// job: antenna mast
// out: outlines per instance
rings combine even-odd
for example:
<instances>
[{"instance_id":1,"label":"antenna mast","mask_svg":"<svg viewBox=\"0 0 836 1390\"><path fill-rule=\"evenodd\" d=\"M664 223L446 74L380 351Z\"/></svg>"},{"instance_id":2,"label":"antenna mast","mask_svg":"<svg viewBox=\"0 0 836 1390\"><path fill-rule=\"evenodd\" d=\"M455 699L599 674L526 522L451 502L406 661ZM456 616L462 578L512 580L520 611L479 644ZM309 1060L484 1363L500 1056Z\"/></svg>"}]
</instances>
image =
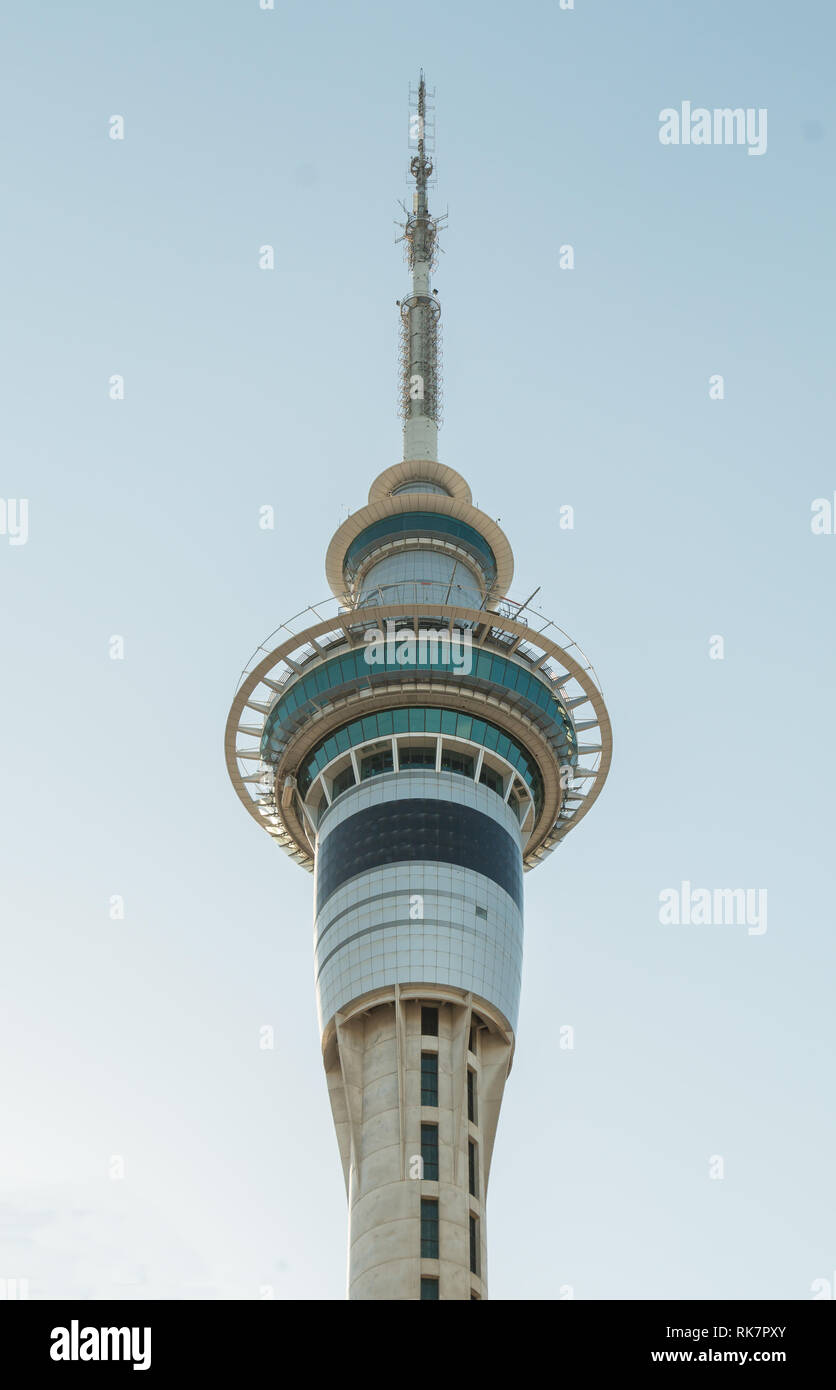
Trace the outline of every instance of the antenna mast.
<instances>
[{"instance_id":1,"label":"antenna mast","mask_svg":"<svg viewBox=\"0 0 836 1390\"><path fill-rule=\"evenodd\" d=\"M437 461L437 435L441 417L440 330L440 304L430 288L430 274L437 261L439 228L446 218L436 219L429 212L427 190L434 166L427 145L434 145L434 120L429 118L434 93L428 96L422 70L417 92L410 91L410 148L414 150L410 163L410 172L415 184L411 213L404 205L406 220L402 225L408 263L412 272L412 295L399 303L401 318L401 391L400 412L404 422L404 461L421 460Z\"/></svg>"}]
</instances>

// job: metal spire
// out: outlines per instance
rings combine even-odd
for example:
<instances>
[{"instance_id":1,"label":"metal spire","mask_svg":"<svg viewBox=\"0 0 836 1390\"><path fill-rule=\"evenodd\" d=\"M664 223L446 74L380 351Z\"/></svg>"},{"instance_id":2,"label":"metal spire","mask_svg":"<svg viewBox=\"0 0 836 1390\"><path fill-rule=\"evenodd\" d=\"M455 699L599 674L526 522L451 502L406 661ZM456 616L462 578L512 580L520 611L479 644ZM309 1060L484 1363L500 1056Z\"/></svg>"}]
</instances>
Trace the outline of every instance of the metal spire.
<instances>
[{"instance_id":1,"label":"metal spire","mask_svg":"<svg viewBox=\"0 0 836 1390\"><path fill-rule=\"evenodd\" d=\"M410 111L410 142L418 146L410 161L410 172L415 182L412 212L404 208L407 220L402 225L408 260L412 273L412 295L399 303L402 323L401 360L401 414L404 421L404 460L437 460L437 436L441 407L439 303L430 288L430 274L437 260L439 224L445 219L436 219L429 213L427 189L434 165L427 152L433 130L428 121L428 96L422 70L417 93L416 109Z\"/></svg>"}]
</instances>

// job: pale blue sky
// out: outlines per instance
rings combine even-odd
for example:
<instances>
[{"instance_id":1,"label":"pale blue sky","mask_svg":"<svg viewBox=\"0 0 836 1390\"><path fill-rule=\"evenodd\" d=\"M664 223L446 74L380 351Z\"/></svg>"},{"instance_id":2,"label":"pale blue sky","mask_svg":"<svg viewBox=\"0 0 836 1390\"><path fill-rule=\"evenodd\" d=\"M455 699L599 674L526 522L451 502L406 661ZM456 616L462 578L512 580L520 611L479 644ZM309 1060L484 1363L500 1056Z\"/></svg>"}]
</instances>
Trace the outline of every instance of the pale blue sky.
<instances>
[{"instance_id":1,"label":"pale blue sky","mask_svg":"<svg viewBox=\"0 0 836 1390\"><path fill-rule=\"evenodd\" d=\"M526 956L517 1056L506 1094L488 1196L489 1274L493 1298L617 1297L803 1297L836 1267L833 1209L833 645L831 623L836 537L811 535L810 503L836 490L832 443L833 13L827 4L705 0L699 7L623 0L458 5L256 2L53 3L5 12L2 22L3 496L30 498L29 543L0 546L4 623L3 997L3 1206L12 1214L0 1277L29 1278L32 1296L139 1295L342 1298L346 1207L319 1052L312 975L311 882L243 814L225 775L221 735L238 673L254 647L283 619L325 595L324 550L345 509L363 505L371 478L401 457L396 404L397 300L408 283L393 224L406 189L408 91L422 64L437 92L439 180L433 206L451 213L436 283L443 307L446 415L440 458L464 474L515 547L519 599L541 584L539 603L594 659L614 721L615 758L604 796L562 849L526 880ZM768 150L661 147L657 113L681 104L768 108ZM687 879L696 886L766 888L769 928L660 926L658 893ZM261 244L276 246L275 272L257 270ZM125 374L126 400L107 399L110 374ZM109 895L125 895L125 922L108 920ZM276 506L275 532L257 528L262 504ZM125 1181L108 1180L110 1155L125 1155ZM125 116L125 142L108 139L110 115ZM125 661L108 660L110 635L125 636ZM560 505L575 507L575 531L557 529ZM724 374L726 399L708 400L711 374ZM275 1051L258 1050L261 1025L276 1027ZM575 1026L575 1051L556 1049L563 1024ZM557 268L563 243L575 246L576 270ZM725 637L725 660L708 660L711 635ZM713 1154L725 1157L725 1180L708 1179Z\"/></svg>"}]
</instances>

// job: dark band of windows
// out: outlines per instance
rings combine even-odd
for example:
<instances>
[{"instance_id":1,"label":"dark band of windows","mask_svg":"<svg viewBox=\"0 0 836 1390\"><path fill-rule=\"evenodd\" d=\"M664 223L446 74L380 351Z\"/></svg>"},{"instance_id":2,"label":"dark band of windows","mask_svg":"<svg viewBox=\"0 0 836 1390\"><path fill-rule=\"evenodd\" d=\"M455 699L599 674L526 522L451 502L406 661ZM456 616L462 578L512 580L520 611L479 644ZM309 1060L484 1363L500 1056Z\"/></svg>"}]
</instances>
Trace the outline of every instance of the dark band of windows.
<instances>
[{"instance_id":1,"label":"dark band of windows","mask_svg":"<svg viewBox=\"0 0 836 1390\"><path fill-rule=\"evenodd\" d=\"M425 861L459 865L481 874L499 884L522 911L523 897L521 849L509 832L485 814L473 808L446 801L420 798L391 801L365 808L346 818L321 839L316 861L316 912L343 883L359 874L390 863Z\"/></svg>"}]
</instances>

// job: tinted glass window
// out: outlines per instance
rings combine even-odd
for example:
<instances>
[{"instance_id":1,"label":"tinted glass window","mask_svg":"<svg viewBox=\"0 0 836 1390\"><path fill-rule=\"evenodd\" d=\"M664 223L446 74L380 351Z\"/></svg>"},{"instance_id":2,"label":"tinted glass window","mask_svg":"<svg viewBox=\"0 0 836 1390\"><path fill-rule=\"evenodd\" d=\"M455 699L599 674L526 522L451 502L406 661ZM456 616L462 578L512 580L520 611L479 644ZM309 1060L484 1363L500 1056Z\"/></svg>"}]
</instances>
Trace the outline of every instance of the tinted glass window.
<instances>
[{"instance_id":1,"label":"tinted glass window","mask_svg":"<svg viewBox=\"0 0 836 1390\"><path fill-rule=\"evenodd\" d=\"M438 1126L433 1124L421 1124L421 1151L423 1162L423 1176L425 1180L437 1181L439 1172L438 1165Z\"/></svg>"},{"instance_id":2,"label":"tinted glass window","mask_svg":"<svg viewBox=\"0 0 836 1390\"><path fill-rule=\"evenodd\" d=\"M438 1056L434 1053L423 1053L421 1057L421 1104L428 1106L438 1106Z\"/></svg>"},{"instance_id":3,"label":"tinted glass window","mask_svg":"<svg viewBox=\"0 0 836 1390\"><path fill-rule=\"evenodd\" d=\"M320 844L316 862L316 887L318 911L341 884L361 873L385 864L425 860L462 865L486 876L504 888L521 910L523 902L521 847L504 828L482 812L447 801L417 798L384 803L357 812L329 831Z\"/></svg>"},{"instance_id":4,"label":"tinted glass window","mask_svg":"<svg viewBox=\"0 0 836 1390\"><path fill-rule=\"evenodd\" d=\"M438 1201L433 1199L427 1199L421 1198L421 1257L437 1259L439 1255L439 1238Z\"/></svg>"}]
</instances>

